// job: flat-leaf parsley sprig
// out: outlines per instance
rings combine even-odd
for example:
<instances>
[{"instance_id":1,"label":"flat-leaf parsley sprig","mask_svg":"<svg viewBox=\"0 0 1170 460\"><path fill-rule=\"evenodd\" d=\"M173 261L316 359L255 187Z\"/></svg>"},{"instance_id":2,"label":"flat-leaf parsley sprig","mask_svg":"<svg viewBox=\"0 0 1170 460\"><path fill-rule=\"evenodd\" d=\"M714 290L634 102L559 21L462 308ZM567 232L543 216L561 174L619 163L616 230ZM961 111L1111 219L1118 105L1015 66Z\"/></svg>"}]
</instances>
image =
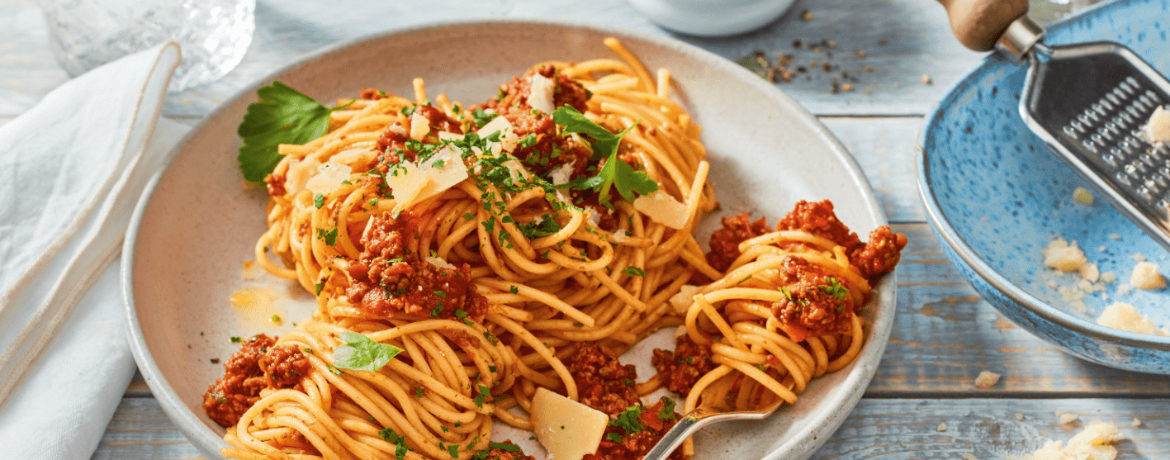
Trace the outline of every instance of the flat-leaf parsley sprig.
<instances>
[{"instance_id":1,"label":"flat-leaf parsley sprig","mask_svg":"<svg viewBox=\"0 0 1170 460\"><path fill-rule=\"evenodd\" d=\"M249 105L246 114L237 131L244 143L239 150L238 161L245 180L259 182L272 172L283 156L278 151L279 144L291 144L302 145L320 137L327 132L331 112L349 106L352 102L336 107L328 108L313 99L278 81L274 81L271 86L264 86L257 91L260 101Z\"/></svg>"},{"instance_id":2,"label":"flat-leaf parsley sprig","mask_svg":"<svg viewBox=\"0 0 1170 460\"><path fill-rule=\"evenodd\" d=\"M609 195L610 188L616 188L619 194L625 199L632 202L635 198L635 193L645 195L658 190L658 185L646 172L634 170L629 164L617 158L617 153L621 138L637 125L636 123L617 134L613 134L603 127L595 123L571 106L565 105L555 110L553 114L554 123L563 127L563 133L578 133L586 135L593 139L592 145L593 153L591 161L606 159L605 165L599 170L596 176L579 179L569 184L579 190L591 189L599 194L599 203L607 207L611 207Z\"/></svg>"},{"instance_id":3,"label":"flat-leaf parsley sprig","mask_svg":"<svg viewBox=\"0 0 1170 460\"><path fill-rule=\"evenodd\" d=\"M335 347L333 352L334 366L338 368L360 371L376 372L392 360L397 355L404 350L392 345L377 342L362 334L347 331L341 333L340 338L347 343Z\"/></svg>"}]
</instances>

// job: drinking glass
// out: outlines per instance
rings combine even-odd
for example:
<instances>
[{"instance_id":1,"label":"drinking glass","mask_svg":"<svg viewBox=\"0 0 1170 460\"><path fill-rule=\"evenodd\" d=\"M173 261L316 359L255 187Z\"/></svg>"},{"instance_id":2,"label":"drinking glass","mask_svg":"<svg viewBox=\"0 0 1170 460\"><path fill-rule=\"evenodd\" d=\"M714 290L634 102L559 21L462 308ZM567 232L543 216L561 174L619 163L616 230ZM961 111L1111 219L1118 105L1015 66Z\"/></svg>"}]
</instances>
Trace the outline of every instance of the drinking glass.
<instances>
[{"instance_id":1,"label":"drinking glass","mask_svg":"<svg viewBox=\"0 0 1170 460\"><path fill-rule=\"evenodd\" d=\"M57 60L71 76L76 76L102 64L169 40L177 42L181 46L182 60L169 86L169 91L179 91L218 79L239 64L251 42L255 26L254 18L255 0L39 0L50 31L51 48Z\"/></svg>"}]
</instances>

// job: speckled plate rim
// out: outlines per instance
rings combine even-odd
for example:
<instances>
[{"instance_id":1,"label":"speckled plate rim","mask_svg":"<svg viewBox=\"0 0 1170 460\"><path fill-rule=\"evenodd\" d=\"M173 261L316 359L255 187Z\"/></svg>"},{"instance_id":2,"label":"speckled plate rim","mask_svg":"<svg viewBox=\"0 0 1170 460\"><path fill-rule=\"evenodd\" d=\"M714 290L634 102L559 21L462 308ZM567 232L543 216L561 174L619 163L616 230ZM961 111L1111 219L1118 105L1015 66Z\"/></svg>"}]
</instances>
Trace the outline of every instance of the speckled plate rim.
<instances>
[{"instance_id":1,"label":"speckled plate rim","mask_svg":"<svg viewBox=\"0 0 1170 460\"><path fill-rule=\"evenodd\" d=\"M1170 339L1152 335L1129 332L1106 327L1065 312L1046 303L1014 284L989 265L962 237L950 223L940 206L931 184L930 168L927 159L929 154L924 147L939 132L931 127L938 126L949 107L956 104L962 95L975 84L975 78L994 71L1006 62L992 54L949 89L945 97L927 114L916 146L917 180L920 196L925 205L926 216L944 241L965 264L989 285L1038 316L1079 334L1105 341L1135 347L1170 352ZM1053 23L1045 28L1050 31L1065 27L1068 23L1085 17L1110 14L1129 5L1132 1L1122 0L1098 5L1085 11Z\"/></svg>"},{"instance_id":2,"label":"speckled plate rim","mask_svg":"<svg viewBox=\"0 0 1170 460\"><path fill-rule=\"evenodd\" d=\"M821 140L849 174L849 181L858 186L870 218L880 226L888 223L874 192L858 164L845 147L807 110L777 88L744 68L713 53L669 37L576 21L534 19L479 18L445 21L393 29L325 46L282 67L240 90L222 103L189 132L167 155L171 160L199 135L204 127L241 99L252 98L258 88L278 76L366 43L391 39L396 35L455 27L486 24L521 25L527 24L582 29L625 37L676 50L692 57L697 61L745 82L770 98L769 102L786 106ZM787 442L766 455L763 460L806 459L828 440L856 406L875 374L892 330L897 301L896 270L886 276L875 289L875 299L888 299L879 303L871 329L871 334L844 380L820 402L835 409L814 413L804 426ZM220 458L219 449L228 446L219 435L208 428L182 401L156 364L147 344L138 317L133 292L135 245L145 211L160 180L172 164L169 160L150 180L138 201L124 240L120 279L132 352L145 381L171 421L203 453L213 458Z\"/></svg>"}]
</instances>

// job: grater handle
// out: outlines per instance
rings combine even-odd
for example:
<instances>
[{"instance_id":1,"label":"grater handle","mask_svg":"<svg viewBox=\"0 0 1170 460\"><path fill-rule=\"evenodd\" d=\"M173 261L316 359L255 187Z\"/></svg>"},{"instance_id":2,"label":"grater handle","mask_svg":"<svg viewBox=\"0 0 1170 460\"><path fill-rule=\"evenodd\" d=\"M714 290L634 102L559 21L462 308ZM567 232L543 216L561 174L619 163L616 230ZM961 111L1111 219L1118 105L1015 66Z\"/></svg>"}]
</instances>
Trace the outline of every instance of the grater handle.
<instances>
[{"instance_id":1,"label":"grater handle","mask_svg":"<svg viewBox=\"0 0 1170 460\"><path fill-rule=\"evenodd\" d=\"M1028 0L938 0L947 10L952 30L960 42L967 48L977 51L987 51L993 49L997 41L1012 22L1028 13Z\"/></svg>"}]
</instances>

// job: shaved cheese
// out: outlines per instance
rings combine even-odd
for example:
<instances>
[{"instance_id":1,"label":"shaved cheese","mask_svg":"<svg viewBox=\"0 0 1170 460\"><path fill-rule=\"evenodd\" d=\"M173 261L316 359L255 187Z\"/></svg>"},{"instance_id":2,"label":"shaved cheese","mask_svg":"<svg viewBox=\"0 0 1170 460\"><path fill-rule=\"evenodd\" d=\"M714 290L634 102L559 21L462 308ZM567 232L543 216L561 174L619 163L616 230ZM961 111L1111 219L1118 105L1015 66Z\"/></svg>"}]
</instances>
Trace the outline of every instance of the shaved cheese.
<instances>
[{"instance_id":1,"label":"shaved cheese","mask_svg":"<svg viewBox=\"0 0 1170 460\"><path fill-rule=\"evenodd\" d=\"M424 139L426 135L430 132L429 119L416 110L411 117L410 137L415 140L420 141Z\"/></svg>"},{"instance_id":2,"label":"shaved cheese","mask_svg":"<svg viewBox=\"0 0 1170 460\"><path fill-rule=\"evenodd\" d=\"M408 134L406 130L402 125L398 123L394 123L387 128L388 131L401 135L406 135Z\"/></svg>"},{"instance_id":3,"label":"shaved cheese","mask_svg":"<svg viewBox=\"0 0 1170 460\"><path fill-rule=\"evenodd\" d=\"M601 215L595 210L591 208L588 211L587 220L595 227L599 226Z\"/></svg>"},{"instance_id":4,"label":"shaved cheese","mask_svg":"<svg viewBox=\"0 0 1170 460\"><path fill-rule=\"evenodd\" d=\"M343 181L348 180L353 169L349 165L340 164L331 160L321 165L317 169L317 174L310 178L305 185L308 190L315 194L320 194L327 195L341 187Z\"/></svg>"},{"instance_id":5,"label":"shaved cheese","mask_svg":"<svg viewBox=\"0 0 1170 460\"><path fill-rule=\"evenodd\" d=\"M510 152L514 150L518 139L513 132L513 128L510 122L504 116L499 116L490 121L477 131L478 135L483 138L488 137L495 133L499 132L500 143L488 142L490 149L494 155L498 155L502 150Z\"/></svg>"},{"instance_id":6,"label":"shaved cheese","mask_svg":"<svg viewBox=\"0 0 1170 460\"><path fill-rule=\"evenodd\" d=\"M694 302L694 296L702 289L698 286L686 284L679 289L681 290L669 299L676 312L681 315L685 314L689 308Z\"/></svg>"},{"instance_id":7,"label":"shaved cheese","mask_svg":"<svg viewBox=\"0 0 1170 460\"><path fill-rule=\"evenodd\" d=\"M1159 105L1152 114L1148 123L1143 130L1147 141L1151 143L1163 143L1170 142L1170 112Z\"/></svg>"},{"instance_id":8,"label":"shaved cheese","mask_svg":"<svg viewBox=\"0 0 1170 460\"><path fill-rule=\"evenodd\" d=\"M295 195L304 188L309 179L316 173L317 169L321 164L316 158L311 157L307 157L291 165L286 173L285 188L289 195Z\"/></svg>"},{"instance_id":9,"label":"shaved cheese","mask_svg":"<svg viewBox=\"0 0 1170 460\"><path fill-rule=\"evenodd\" d=\"M622 243L628 240L628 236L625 231L619 230L612 233L612 241L615 243Z\"/></svg>"},{"instance_id":10,"label":"shaved cheese","mask_svg":"<svg viewBox=\"0 0 1170 460\"><path fill-rule=\"evenodd\" d=\"M537 389L531 404L531 419L537 440L544 446L548 453L547 460L580 460L586 455L596 452L610 418L604 413L541 387Z\"/></svg>"},{"instance_id":11,"label":"shaved cheese","mask_svg":"<svg viewBox=\"0 0 1170 460\"><path fill-rule=\"evenodd\" d=\"M538 73L534 73L530 78L530 92L527 101L528 105L537 110L550 114L555 110L554 99L555 83L550 79Z\"/></svg>"},{"instance_id":12,"label":"shaved cheese","mask_svg":"<svg viewBox=\"0 0 1170 460\"><path fill-rule=\"evenodd\" d=\"M420 166L407 162L400 163L402 168L396 175L388 175L387 180L396 203L393 212L399 212L408 208L416 203L437 195L468 178L468 172L459 152L450 146L446 146L441 149Z\"/></svg>"},{"instance_id":13,"label":"shaved cheese","mask_svg":"<svg viewBox=\"0 0 1170 460\"><path fill-rule=\"evenodd\" d=\"M575 161L561 165L553 169L550 173L551 182L555 186L567 184L570 180L574 169Z\"/></svg>"},{"instance_id":14,"label":"shaved cheese","mask_svg":"<svg viewBox=\"0 0 1170 460\"><path fill-rule=\"evenodd\" d=\"M351 165L364 165L370 163L378 153L376 150L369 148L353 148L334 155L329 161L340 164Z\"/></svg>"},{"instance_id":15,"label":"shaved cheese","mask_svg":"<svg viewBox=\"0 0 1170 460\"><path fill-rule=\"evenodd\" d=\"M404 160L396 171L397 175L387 175L387 184L390 189L395 200L396 204L392 211L394 213L398 213L406 209L415 202L420 192L431 183L431 179L428 175L420 173L418 167L412 163Z\"/></svg>"},{"instance_id":16,"label":"shaved cheese","mask_svg":"<svg viewBox=\"0 0 1170 460\"><path fill-rule=\"evenodd\" d=\"M690 217L686 205L677 201L661 189L650 194L636 198L633 204L638 211L649 216L652 221L660 223L672 229L682 229L687 223Z\"/></svg>"},{"instance_id":17,"label":"shaved cheese","mask_svg":"<svg viewBox=\"0 0 1170 460\"><path fill-rule=\"evenodd\" d=\"M1054 269L1064 272L1076 271L1087 262L1085 255L1075 242L1069 243L1062 239L1057 239L1050 242L1048 248L1042 251L1045 258L1045 266Z\"/></svg>"},{"instance_id":18,"label":"shaved cheese","mask_svg":"<svg viewBox=\"0 0 1170 460\"><path fill-rule=\"evenodd\" d=\"M424 260L429 263L438 268L445 269L454 270L458 268L442 258L437 257L426 257Z\"/></svg>"},{"instance_id":19,"label":"shaved cheese","mask_svg":"<svg viewBox=\"0 0 1170 460\"><path fill-rule=\"evenodd\" d=\"M439 131L438 134L438 139L442 141L453 140L462 140L465 136L458 134L445 131Z\"/></svg>"},{"instance_id":20,"label":"shaved cheese","mask_svg":"<svg viewBox=\"0 0 1170 460\"><path fill-rule=\"evenodd\" d=\"M429 184L422 189L416 198L415 202L421 201L436 195L458 184L469 177L467 169L462 160L460 152L451 146L446 146L437 152L420 167L420 172L429 176L431 180Z\"/></svg>"}]
</instances>

